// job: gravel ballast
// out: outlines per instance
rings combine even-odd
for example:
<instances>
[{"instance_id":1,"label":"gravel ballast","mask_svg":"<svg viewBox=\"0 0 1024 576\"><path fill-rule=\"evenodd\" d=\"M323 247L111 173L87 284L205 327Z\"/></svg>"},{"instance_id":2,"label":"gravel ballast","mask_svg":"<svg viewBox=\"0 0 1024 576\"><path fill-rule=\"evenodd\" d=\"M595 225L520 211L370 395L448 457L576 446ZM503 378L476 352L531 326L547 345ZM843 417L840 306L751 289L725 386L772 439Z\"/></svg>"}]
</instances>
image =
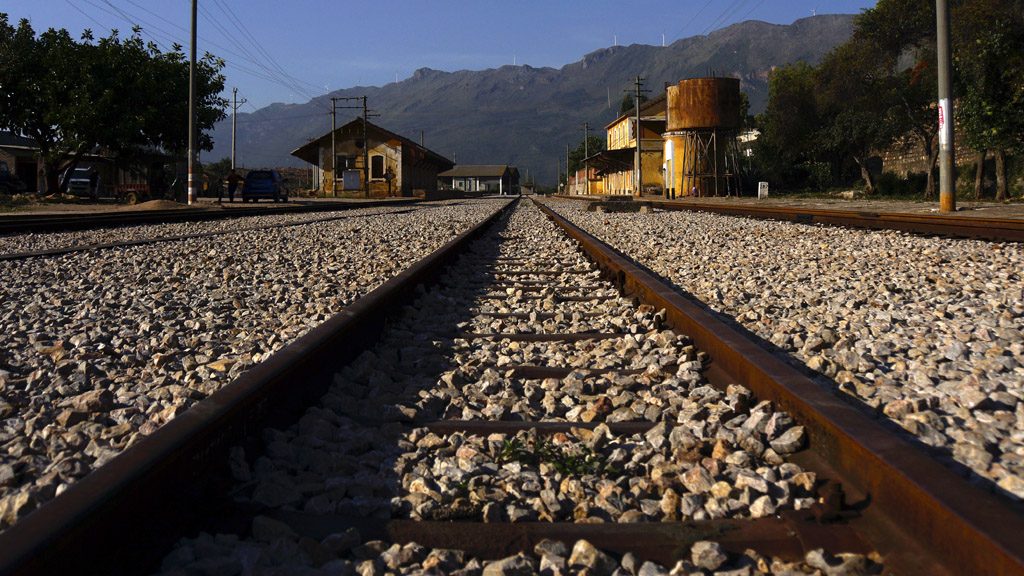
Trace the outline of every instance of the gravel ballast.
<instances>
[{"instance_id":1,"label":"gravel ballast","mask_svg":"<svg viewBox=\"0 0 1024 576\"><path fill-rule=\"evenodd\" d=\"M822 385L842 391L861 406L898 426L897 430L976 483L1015 500L1024 499L1024 276L1024 251L1020 244L914 236L894 231L871 231L814 226L687 212L656 212L644 214L605 214L585 212L585 203L554 200L547 203L568 219L771 344L794 363L814 371Z\"/></svg>"},{"instance_id":2,"label":"gravel ballast","mask_svg":"<svg viewBox=\"0 0 1024 576\"><path fill-rule=\"evenodd\" d=\"M10 525L134 443L408 266L491 214L505 201L482 200L425 204L393 214L386 210L352 211L342 219L290 227L255 230L185 240L0 262L0 399L0 529ZM141 237L181 234L183 225L173 224L167 228L141 227ZM222 222L186 226L205 230L231 224ZM257 217L248 222L276 222L282 217ZM118 229L119 240L133 233L130 229ZM56 244L77 240L62 236Z\"/></svg>"},{"instance_id":3,"label":"gravel ballast","mask_svg":"<svg viewBox=\"0 0 1024 576\"><path fill-rule=\"evenodd\" d=\"M520 206L509 218L500 238L478 242L436 288L426 291L387 328L381 343L342 370L321 402L287 430L264 430L265 452L251 462L238 447L232 453L231 468L238 483L231 496L246 508L263 508L246 535L204 534L182 540L162 564L163 575L203 574L213 565L246 573L357 574L704 574L879 573L880 566L865 556L832 557L815 550L801 562L784 562L754 553L728 554L712 541L694 544L690 558L670 567L605 553L586 542L544 542L531 552L493 561L475 558L456 550L434 550L417 545L364 540L355 530L315 540L272 518L277 510L385 521L389 518L438 521L624 523L764 517L785 509L803 509L815 502L816 475L783 459L806 444L806 432L789 417L735 384L723 392L709 386L701 374L703 357L686 337L659 329L658 311L623 300L596 274L512 275L513 270L590 269L571 241L560 235L535 207ZM519 432L440 434L416 423L438 419L523 423ZM614 338L531 343L493 336L473 338L469 334L515 333L520 334L588 333L613 332ZM516 365L577 368L564 377L539 379L517 376L512 369ZM542 436L530 428L530 422L565 422L566 432ZM649 423L648 432L616 435L610 427L620 422ZM560 288L531 291L507 283L553 281ZM593 374L593 367L627 370L631 373ZM569 299L582 292L603 299L582 301ZM582 283L593 287L584 292L566 287Z\"/></svg>"}]
</instances>

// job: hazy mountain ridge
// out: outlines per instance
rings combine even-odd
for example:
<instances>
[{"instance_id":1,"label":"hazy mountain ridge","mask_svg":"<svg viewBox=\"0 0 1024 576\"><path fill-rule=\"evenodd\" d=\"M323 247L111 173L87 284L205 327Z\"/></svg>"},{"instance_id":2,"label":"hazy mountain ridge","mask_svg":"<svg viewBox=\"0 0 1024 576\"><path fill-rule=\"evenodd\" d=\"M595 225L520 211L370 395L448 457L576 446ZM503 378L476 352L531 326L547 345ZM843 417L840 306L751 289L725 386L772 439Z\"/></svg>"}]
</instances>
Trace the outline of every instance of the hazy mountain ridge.
<instances>
[{"instance_id":1,"label":"hazy mountain ridge","mask_svg":"<svg viewBox=\"0 0 1024 576\"><path fill-rule=\"evenodd\" d=\"M583 122L589 122L593 133L603 136L603 127L616 117L624 91L631 88L634 76L642 76L651 97L663 92L665 83L712 74L739 77L756 113L762 109L767 96L769 70L798 60L816 64L828 50L847 39L852 32L852 15L820 15L782 26L756 21L739 23L704 36L681 39L666 47L643 45L615 46L595 51L559 69L509 65L487 70L446 72L425 68L417 69L409 79L379 87L355 87L336 91L303 104L273 104L252 113L238 115L237 146L238 162L247 167L302 164L288 152L331 129L330 97L367 96L369 107L381 116L370 121L418 142L423 130L425 146L463 164L514 164L538 174L542 183L554 184L557 157L564 161L566 143L574 147L583 137ZM231 116L214 127L215 149L203 157L212 161L230 155ZM338 110L338 126L355 117L356 110Z\"/></svg>"}]
</instances>

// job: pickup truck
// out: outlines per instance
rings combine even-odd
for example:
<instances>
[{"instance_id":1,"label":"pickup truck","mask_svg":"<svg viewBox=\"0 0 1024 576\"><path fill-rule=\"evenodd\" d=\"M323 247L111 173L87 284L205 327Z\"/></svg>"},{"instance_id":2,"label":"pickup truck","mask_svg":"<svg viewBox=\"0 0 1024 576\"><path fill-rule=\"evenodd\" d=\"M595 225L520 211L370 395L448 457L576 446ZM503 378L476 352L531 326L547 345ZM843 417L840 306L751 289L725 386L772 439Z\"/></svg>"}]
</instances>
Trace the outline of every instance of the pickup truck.
<instances>
[{"instance_id":1,"label":"pickup truck","mask_svg":"<svg viewBox=\"0 0 1024 576\"><path fill-rule=\"evenodd\" d=\"M67 193L76 196L91 196L91 192L89 179L92 168L88 166L79 166L69 173L65 172L64 177L68 179Z\"/></svg>"}]
</instances>

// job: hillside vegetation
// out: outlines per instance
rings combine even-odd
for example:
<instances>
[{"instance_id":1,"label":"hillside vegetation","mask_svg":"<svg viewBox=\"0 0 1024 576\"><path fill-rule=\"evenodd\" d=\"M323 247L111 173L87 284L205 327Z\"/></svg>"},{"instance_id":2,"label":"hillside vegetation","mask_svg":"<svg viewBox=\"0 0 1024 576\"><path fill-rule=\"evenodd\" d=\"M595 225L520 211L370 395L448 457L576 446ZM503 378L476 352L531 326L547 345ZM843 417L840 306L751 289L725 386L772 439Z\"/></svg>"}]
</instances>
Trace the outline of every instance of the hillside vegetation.
<instances>
[{"instance_id":1,"label":"hillside vegetation","mask_svg":"<svg viewBox=\"0 0 1024 576\"><path fill-rule=\"evenodd\" d=\"M801 60L815 65L827 51L851 36L853 15L820 15L783 26L754 21L740 23L703 36L681 39L666 47L642 45L618 46L595 51L559 69L509 66L479 71L445 72L422 67L406 80L381 87L358 87L336 91L305 104L275 104L238 117L238 158L245 166L280 166L301 164L288 152L331 129L329 96L368 96L369 107L381 115L371 121L418 142L422 130L425 146L463 164L513 164L538 176L540 183L555 183L556 158L564 158L566 144L581 142L585 120L602 136L603 126L614 119L624 90L631 88L633 78L640 75L653 96L664 90L665 83L675 83L684 78L714 75L739 77L756 113L762 110L768 95L768 75L772 68ZM215 149L205 157L215 159L230 155L230 117L214 128ZM346 110L338 113L339 126L351 119Z\"/></svg>"}]
</instances>

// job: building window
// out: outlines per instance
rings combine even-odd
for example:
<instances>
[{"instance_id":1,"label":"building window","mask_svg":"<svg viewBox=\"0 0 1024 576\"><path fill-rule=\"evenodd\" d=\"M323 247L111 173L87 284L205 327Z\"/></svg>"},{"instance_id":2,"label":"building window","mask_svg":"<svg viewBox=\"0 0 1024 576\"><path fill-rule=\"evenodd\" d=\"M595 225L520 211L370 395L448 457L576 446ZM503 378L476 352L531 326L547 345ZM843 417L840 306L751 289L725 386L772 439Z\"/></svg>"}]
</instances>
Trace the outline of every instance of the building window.
<instances>
[{"instance_id":1,"label":"building window","mask_svg":"<svg viewBox=\"0 0 1024 576\"><path fill-rule=\"evenodd\" d=\"M383 179L385 175L384 162L384 156L378 155L371 156L371 178L376 179Z\"/></svg>"},{"instance_id":2,"label":"building window","mask_svg":"<svg viewBox=\"0 0 1024 576\"><path fill-rule=\"evenodd\" d=\"M356 162L358 157L354 155L340 154L336 158L336 165L339 171L346 170L352 170L357 168Z\"/></svg>"}]
</instances>

